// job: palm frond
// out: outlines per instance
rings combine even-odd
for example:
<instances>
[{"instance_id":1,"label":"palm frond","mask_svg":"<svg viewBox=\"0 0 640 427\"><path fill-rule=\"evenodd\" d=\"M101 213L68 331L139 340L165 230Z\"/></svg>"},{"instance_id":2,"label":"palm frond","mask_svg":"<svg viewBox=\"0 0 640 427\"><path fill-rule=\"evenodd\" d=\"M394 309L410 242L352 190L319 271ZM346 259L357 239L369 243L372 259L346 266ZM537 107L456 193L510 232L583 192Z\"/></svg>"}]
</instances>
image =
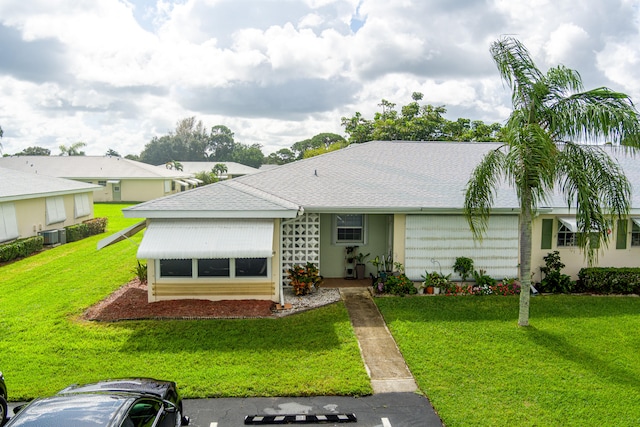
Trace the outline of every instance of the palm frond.
<instances>
[{"instance_id":1,"label":"palm frond","mask_svg":"<svg viewBox=\"0 0 640 427\"><path fill-rule=\"evenodd\" d=\"M543 77L542 73L538 70L525 46L516 39L511 37L504 37L491 44L490 51L503 80L508 83L512 91L512 102L515 109L527 108L532 98L533 85Z\"/></svg>"},{"instance_id":2,"label":"palm frond","mask_svg":"<svg viewBox=\"0 0 640 427\"><path fill-rule=\"evenodd\" d=\"M464 208L464 212L475 239L482 240L486 231L491 207L493 206L498 186L503 176L503 171L505 155L501 148L488 152L474 170L466 186Z\"/></svg>"},{"instance_id":3,"label":"palm frond","mask_svg":"<svg viewBox=\"0 0 640 427\"><path fill-rule=\"evenodd\" d=\"M600 147L568 143L563 148L559 157L558 168L559 184L570 209L575 208L578 228L581 236L577 241L584 251L587 260L590 266L597 260L598 248L608 244L608 235L607 230L611 228L612 218L625 218L630 210L631 186L619 164Z\"/></svg>"},{"instance_id":4,"label":"palm frond","mask_svg":"<svg viewBox=\"0 0 640 427\"><path fill-rule=\"evenodd\" d=\"M559 138L567 139L573 142L600 142L625 143L631 146L640 147L640 124L638 112L631 100L627 95L604 88L599 88L593 90L574 94L558 101L550 107L554 120L552 124L552 132Z\"/></svg>"},{"instance_id":5,"label":"palm frond","mask_svg":"<svg viewBox=\"0 0 640 427\"><path fill-rule=\"evenodd\" d=\"M512 124L508 122L507 127L509 131L509 150L506 155L505 164L505 174L511 186L516 189L519 200L522 200L523 189L527 189L531 196L531 209L535 207L548 198L549 190L554 187L558 148L543 128L537 124L528 124L516 129L511 129Z\"/></svg>"}]
</instances>

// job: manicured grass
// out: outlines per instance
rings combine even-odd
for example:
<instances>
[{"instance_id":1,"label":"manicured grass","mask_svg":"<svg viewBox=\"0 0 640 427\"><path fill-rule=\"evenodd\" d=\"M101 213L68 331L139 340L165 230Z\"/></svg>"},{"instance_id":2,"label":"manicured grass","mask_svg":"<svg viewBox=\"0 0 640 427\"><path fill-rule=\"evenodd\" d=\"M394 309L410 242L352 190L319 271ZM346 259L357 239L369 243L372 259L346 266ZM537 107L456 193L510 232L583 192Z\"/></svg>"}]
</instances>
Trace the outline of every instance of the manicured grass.
<instances>
[{"instance_id":1,"label":"manicured grass","mask_svg":"<svg viewBox=\"0 0 640 427\"><path fill-rule=\"evenodd\" d=\"M375 299L420 387L427 395L447 426L623 426L640 425L640 297L549 296L535 297L531 300L531 328L517 328L517 297L443 297L381 298Z\"/></svg>"},{"instance_id":2,"label":"manicured grass","mask_svg":"<svg viewBox=\"0 0 640 427\"><path fill-rule=\"evenodd\" d=\"M23 260L0 267L0 368L6 376L11 400L24 400L53 393L70 384L127 376L146 376L176 380L185 397L305 395L360 395L372 392L344 304L340 303L306 313L279 319L152 321L97 323L79 320L83 311L134 277L136 243L124 241L97 252L97 241L139 220L123 218L120 211L125 205L102 204L95 207L95 217L109 216L108 230L106 234L59 246ZM140 233L130 240L140 242Z\"/></svg>"}]
</instances>

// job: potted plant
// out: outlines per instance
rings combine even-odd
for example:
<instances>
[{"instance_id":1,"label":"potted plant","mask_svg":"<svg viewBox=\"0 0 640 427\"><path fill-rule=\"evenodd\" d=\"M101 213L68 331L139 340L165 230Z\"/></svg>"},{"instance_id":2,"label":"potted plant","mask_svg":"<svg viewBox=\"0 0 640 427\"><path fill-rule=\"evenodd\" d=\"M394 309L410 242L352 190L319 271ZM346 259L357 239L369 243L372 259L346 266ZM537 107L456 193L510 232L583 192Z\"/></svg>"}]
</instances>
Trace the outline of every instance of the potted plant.
<instances>
[{"instance_id":1,"label":"potted plant","mask_svg":"<svg viewBox=\"0 0 640 427\"><path fill-rule=\"evenodd\" d=\"M422 289L425 294L433 294L446 293L450 285L450 274L446 276L435 271L429 273L425 271L425 275L422 275L423 281Z\"/></svg>"},{"instance_id":2,"label":"potted plant","mask_svg":"<svg viewBox=\"0 0 640 427\"><path fill-rule=\"evenodd\" d=\"M361 253L357 253L359 254L356 257L356 275L357 279L361 280L365 278L365 267L366 258L369 257L370 253L365 254Z\"/></svg>"}]
</instances>

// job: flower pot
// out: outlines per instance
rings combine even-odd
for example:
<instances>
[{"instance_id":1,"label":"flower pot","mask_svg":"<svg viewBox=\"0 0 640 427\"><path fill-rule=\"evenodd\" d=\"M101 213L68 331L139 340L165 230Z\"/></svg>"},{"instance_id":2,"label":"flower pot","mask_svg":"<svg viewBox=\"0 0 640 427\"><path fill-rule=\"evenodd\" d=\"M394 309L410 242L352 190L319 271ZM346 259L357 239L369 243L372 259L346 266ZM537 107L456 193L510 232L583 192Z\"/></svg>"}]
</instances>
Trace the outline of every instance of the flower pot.
<instances>
[{"instance_id":1,"label":"flower pot","mask_svg":"<svg viewBox=\"0 0 640 427\"><path fill-rule=\"evenodd\" d=\"M434 294L434 287L432 286L427 286L424 291L426 295L427 294Z\"/></svg>"},{"instance_id":2,"label":"flower pot","mask_svg":"<svg viewBox=\"0 0 640 427\"><path fill-rule=\"evenodd\" d=\"M361 280L365 278L365 264L356 264L356 276L358 280Z\"/></svg>"},{"instance_id":3,"label":"flower pot","mask_svg":"<svg viewBox=\"0 0 640 427\"><path fill-rule=\"evenodd\" d=\"M441 290L439 287L434 287L433 290L433 294L436 295L440 294Z\"/></svg>"}]
</instances>

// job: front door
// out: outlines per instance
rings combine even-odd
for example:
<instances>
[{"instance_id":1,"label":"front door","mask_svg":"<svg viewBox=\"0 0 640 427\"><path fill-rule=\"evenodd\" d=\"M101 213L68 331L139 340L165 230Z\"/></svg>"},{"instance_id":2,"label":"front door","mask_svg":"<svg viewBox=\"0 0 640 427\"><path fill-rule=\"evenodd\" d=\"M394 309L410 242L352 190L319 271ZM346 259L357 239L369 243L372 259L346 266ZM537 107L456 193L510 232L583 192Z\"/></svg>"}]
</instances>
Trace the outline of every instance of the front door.
<instances>
[{"instance_id":1,"label":"front door","mask_svg":"<svg viewBox=\"0 0 640 427\"><path fill-rule=\"evenodd\" d=\"M112 200L115 201L121 201L121 188L119 183L117 184L112 184Z\"/></svg>"}]
</instances>

